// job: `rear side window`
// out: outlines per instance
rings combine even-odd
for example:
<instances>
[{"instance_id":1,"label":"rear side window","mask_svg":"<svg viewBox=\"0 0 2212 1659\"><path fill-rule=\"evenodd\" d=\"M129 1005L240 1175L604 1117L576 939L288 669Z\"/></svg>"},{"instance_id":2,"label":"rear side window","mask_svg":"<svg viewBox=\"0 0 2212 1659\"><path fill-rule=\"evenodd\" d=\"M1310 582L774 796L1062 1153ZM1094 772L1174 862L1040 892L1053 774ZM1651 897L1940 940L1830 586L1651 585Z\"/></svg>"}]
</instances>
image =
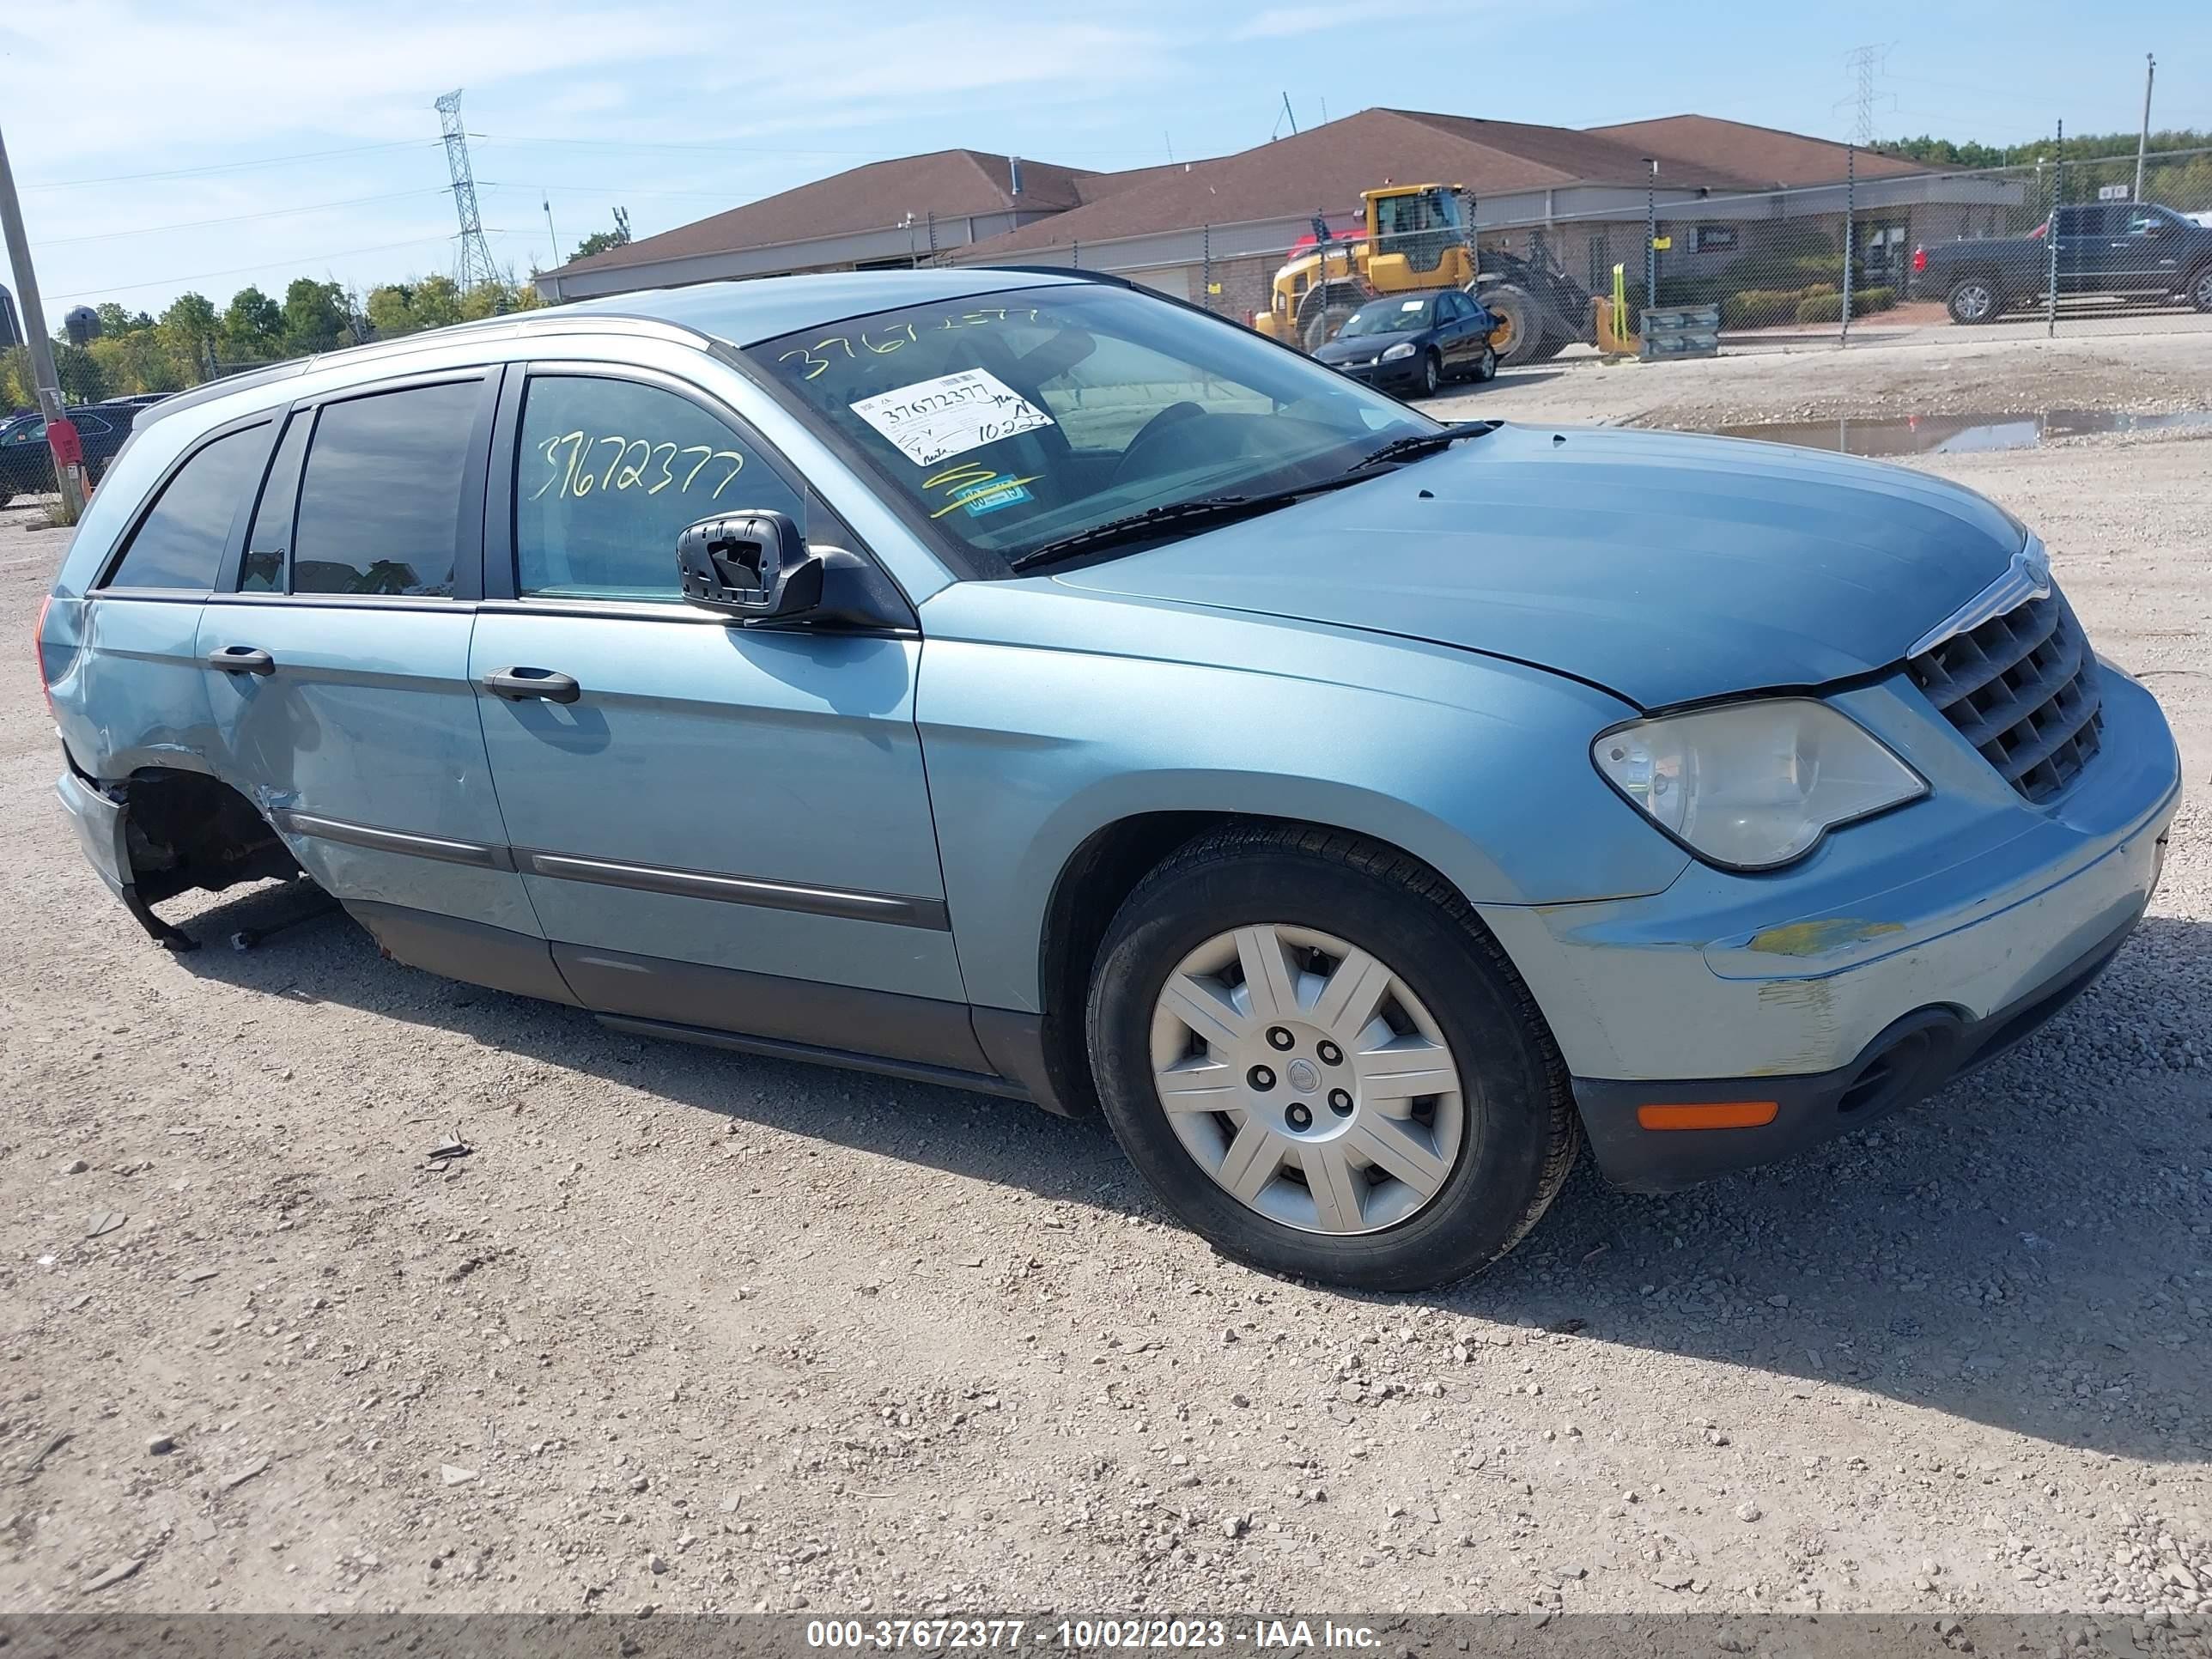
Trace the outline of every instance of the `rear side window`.
<instances>
[{"instance_id":1,"label":"rear side window","mask_svg":"<svg viewBox=\"0 0 2212 1659\"><path fill-rule=\"evenodd\" d=\"M451 597L457 557L461 489L472 432L483 399L482 382L471 380L416 387L329 404L319 410L299 490L293 549L292 592Z\"/></svg>"},{"instance_id":2,"label":"rear side window","mask_svg":"<svg viewBox=\"0 0 2212 1659\"><path fill-rule=\"evenodd\" d=\"M200 449L173 475L140 526L109 582L110 586L207 592L211 591L237 510L256 484L267 447L269 428L264 424L227 434Z\"/></svg>"}]
</instances>

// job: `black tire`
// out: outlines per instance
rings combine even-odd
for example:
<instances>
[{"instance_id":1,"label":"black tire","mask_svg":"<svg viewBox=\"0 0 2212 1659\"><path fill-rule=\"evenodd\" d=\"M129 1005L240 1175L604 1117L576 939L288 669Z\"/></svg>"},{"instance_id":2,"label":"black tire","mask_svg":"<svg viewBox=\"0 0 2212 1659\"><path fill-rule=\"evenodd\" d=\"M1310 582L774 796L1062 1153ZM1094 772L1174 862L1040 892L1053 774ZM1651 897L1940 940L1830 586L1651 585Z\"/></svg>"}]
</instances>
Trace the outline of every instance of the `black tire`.
<instances>
[{"instance_id":1,"label":"black tire","mask_svg":"<svg viewBox=\"0 0 2212 1659\"><path fill-rule=\"evenodd\" d=\"M1408 856L1342 831L1253 825L1224 830L1185 847L1143 879L1120 909L1101 948L1089 994L1086 1035L1104 1115L1127 1154L1168 1208L1224 1255L1261 1270L1370 1291L1404 1291L1442 1285L1480 1271L1506 1253L1536 1224L1571 1170L1581 1139L1565 1066L1532 996L1462 896L1435 872ZM1154 1005L1168 976L1189 952L1222 932L1260 921L1316 928L1382 955L1431 1010L1461 1066L1467 1124L1455 1166L1433 1199L1403 1222L1378 1231L1332 1235L1305 1231L1259 1214L1220 1187L1182 1147L1158 1097L1150 1059Z\"/></svg>"},{"instance_id":2,"label":"black tire","mask_svg":"<svg viewBox=\"0 0 2212 1659\"><path fill-rule=\"evenodd\" d=\"M2185 296L2195 310L2202 313L2212 313L2212 263L2209 263L2191 275L2184 289Z\"/></svg>"},{"instance_id":3,"label":"black tire","mask_svg":"<svg viewBox=\"0 0 2212 1659\"><path fill-rule=\"evenodd\" d=\"M1504 283L1488 288L1479 295L1481 303L1503 324L1508 338L1498 353L1500 365L1512 367L1539 360L1546 343L1547 327L1541 307L1533 295L1516 284Z\"/></svg>"},{"instance_id":4,"label":"black tire","mask_svg":"<svg viewBox=\"0 0 2212 1659\"><path fill-rule=\"evenodd\" d=\"M1300 339L1309 356L1334 337L1337 330L1365 298L1348 284L1338 282L1310 292L1301 311Z\"/></svg>"},{"instance_id":5,"label":"black tire","mask_svg":"<svg viewBox=\"0 0 2212 1659\"><path fill-rule=\"evenodd\" d=\"M1498 371L1498 363L1495 349L1486 343L1476 364L1472 378L1476 384L1486 384L1494 380Z\"/></svg>"},{"instance_id":6,"label":"black tire","mask_svg":"<svg viewBox=\"0 0 2212 1659\"><path fill-rule=\"evenodd\" d=\"M1995 321L2003 312L2002 298L1993 279L1980 276L1967 276L1956 280L1947 292L1946 309L1955 325L1969 326L1984 325Z\"/></svg>"},{"instance_id":7,"label":"black tire","mask_svg":"<svg viewBox=\"0 0 2212 1659\"><path fill-rule=\"evenodd\" d=\"M1441 360L1437 352L1432 349L1425 353L1423 360L1421 392L1424 397L1434 397L1440 388L1443 379Z\"/></svg>"}]
</instances>

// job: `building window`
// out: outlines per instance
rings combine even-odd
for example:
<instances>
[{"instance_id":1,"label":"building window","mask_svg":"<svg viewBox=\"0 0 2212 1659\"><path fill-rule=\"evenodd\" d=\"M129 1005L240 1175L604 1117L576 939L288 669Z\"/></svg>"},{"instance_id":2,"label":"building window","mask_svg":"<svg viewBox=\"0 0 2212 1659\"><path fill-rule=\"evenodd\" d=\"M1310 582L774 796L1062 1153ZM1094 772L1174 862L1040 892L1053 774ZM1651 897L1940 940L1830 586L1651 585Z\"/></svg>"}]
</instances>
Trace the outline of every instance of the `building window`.
<instances>
[{"instance_id":1,"label":"building window","mask_svg":"<svg viewBox=\"0 0 2212 1659\"><path fill-rule=\"evenodd\" d=\"M1723 224L1701 224L1697 228L1695 246L1698 252L1706 252L1735 250L1738 245L1736 226Z\"/></svg>"}]
</instances>

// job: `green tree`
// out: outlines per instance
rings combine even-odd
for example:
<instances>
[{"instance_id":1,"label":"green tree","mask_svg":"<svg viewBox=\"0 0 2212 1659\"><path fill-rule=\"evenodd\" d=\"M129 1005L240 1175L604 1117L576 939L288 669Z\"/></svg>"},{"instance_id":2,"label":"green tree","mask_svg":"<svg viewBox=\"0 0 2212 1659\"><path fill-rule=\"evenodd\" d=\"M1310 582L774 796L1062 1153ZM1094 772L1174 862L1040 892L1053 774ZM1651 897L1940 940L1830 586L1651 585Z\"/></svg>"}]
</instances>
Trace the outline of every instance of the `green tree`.
<instances>
[{"instance_id":1,"label":"green tree","mask_svg":"<svg viewBox=\"0 0 2212 1659\"><path fill-rule=\"evenodd\" d=\"M421 326L412 311L413 288L404 283L380 284L370 290L363 309L366 319L379 338L397 338L417 331Z\"/></svg>"},{"instance_id":2,"label":"green tree","mask_svg":"<svg viewBox=\"0 0 2212 1659\"><path fill-rule=\"evenodd\" d=\"M2055 159L2061 151L2054 139L2039 139L2008 146L1991 146L1972 141L1958 142L1925 135L1878 143L1874 148L1880 152L1936 166L1968 169L2032 165L2039 160ZM2075 134L2066 138L2062 151L2069 162L2123 156L2132 161L2139 135L2130 132ZM2197 129L2168 129L2149 134L2148 150L2154 152L2203 149L2212 143L2212 134Z\"/></svg>"},{"instance_id":3,"label":"green tree","mask_svg":"<svg viewBox=\"0 0 2212 1659\"><path fill-rule=\"evenodd\" d=\"M111 395L102 368L88 349L72 346L64 337L54 342L53 351L58 384L64 401L71 404L94 402Z\"/></svg>"},{"instance_id":4,"label":"green tree","mask_svg":"<svg viewBox=\"0 0 2212 1659\"><path fill-rule=\"evenodd\" d=\"M152 328L155 325L153 318L143 312L132 313L118 303L108 301L95 307L104 337L118 337L126 334Z\"/></svg>"},{"instance_id":5,"label":"green tree","mask_svg":"<svg viewBox=\"0 0 2212 1659\"><path fill-rule=\"evenodd\" d=\"M464 319L461 292L451 277L441 274L434 274L422 278L413 284L410 308L418 328L441 328Z\"/></svg>"},{"instance_id":6,"label":"green tree","mask_svg":"<svg viewBox=\"0 0 2212 1659\"><path fill-rule=\"evenodd\" d=\"M35 406L36 399L33 373L27 347L16 346L0 352L0 415Z\"/></svg>"},{"instance_id":7,"label":"green tree","mask_svg":"<svg viewBox=\"0 0 2212 1659\"><path fill-rule=\"evenodd\" d=\"M85 351L97 367L106 396L151 392L169 392L181 390L200 380L195 360L166 330L157 326L130 331L90 342Z\"/></svg>"},{"instance_id":8,"label":"green tree","mask_svg":"<svg viewBox=\"0 0 2212 1659\"><path fill-rule=\"evenodd\" d=\"M625 220L618 216L617 222L611 228L593 233L579 243L570 257L572 260L582 259L628 244L632 239Z\"/></svg>"},{"instance_id":9,"label":"green tree","mask_svg":"<svg viewBox=\"0 0 2212 1659\"><path fill-rule=\"evenodd\" d=\"M342 286L333 282L319 282L304 276L294 279L288 286L282 312L282 347L288 355L307 355L331 350L347 342L349 314Z\"/></svg>"},{"instance_id":10,"label":"green tree","mask_svg":"<svg viewBox=\"0 0 2212 1659\"><path fill-rule=\"evenodd\" d=\"M220 318L211 301L201 294L188 291L177 298L161 315L157 326L172 353L191 367L191 384L195 384L204 376L220 331Z\"/></svg>"},{"instance_id":11,"label":"green tree","mask_svg":"<svg viewBox=\"0 0 2212 1659\"><path fill-rule=\"evenodd\" d=\"M218 339L223 359L232 362L252 362L275 359L283 349L284 318L282 307L256 287L249 286L235 293L222 318Z\"/></svg>"}]
</instances>

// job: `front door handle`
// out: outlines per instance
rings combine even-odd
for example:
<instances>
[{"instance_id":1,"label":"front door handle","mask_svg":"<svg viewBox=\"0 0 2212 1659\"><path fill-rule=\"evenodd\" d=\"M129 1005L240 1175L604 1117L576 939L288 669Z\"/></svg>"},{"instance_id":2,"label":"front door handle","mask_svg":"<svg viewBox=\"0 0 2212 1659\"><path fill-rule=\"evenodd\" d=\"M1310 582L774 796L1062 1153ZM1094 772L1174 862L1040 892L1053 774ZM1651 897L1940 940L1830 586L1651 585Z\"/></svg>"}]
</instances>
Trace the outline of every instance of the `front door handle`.
<instances>
[{"instance_id":1,"label":"front door handle","mask_svg":"<svg viewBox=\"0 0 2212 1659\"><path fill-rule=\"evenodd\" d=\"M248 646L227 646L210 652L205 659L209 666L230 674L248 674L267 676L273 674L276 666L275 659L267 650Z\"/></svg>"},{"instance_id":2,"label":"front door handle","mask_svg":"<svg viewBox=\"0 0 2212 1659\"><path fill-rule=\"evenodd\" d=\"M492 672L481 683L490 693L509 701L540 700L565 704L577 702L582 692L579 682L571 676L537 667L520 666Z\"/></svg>"}]
</instances>

